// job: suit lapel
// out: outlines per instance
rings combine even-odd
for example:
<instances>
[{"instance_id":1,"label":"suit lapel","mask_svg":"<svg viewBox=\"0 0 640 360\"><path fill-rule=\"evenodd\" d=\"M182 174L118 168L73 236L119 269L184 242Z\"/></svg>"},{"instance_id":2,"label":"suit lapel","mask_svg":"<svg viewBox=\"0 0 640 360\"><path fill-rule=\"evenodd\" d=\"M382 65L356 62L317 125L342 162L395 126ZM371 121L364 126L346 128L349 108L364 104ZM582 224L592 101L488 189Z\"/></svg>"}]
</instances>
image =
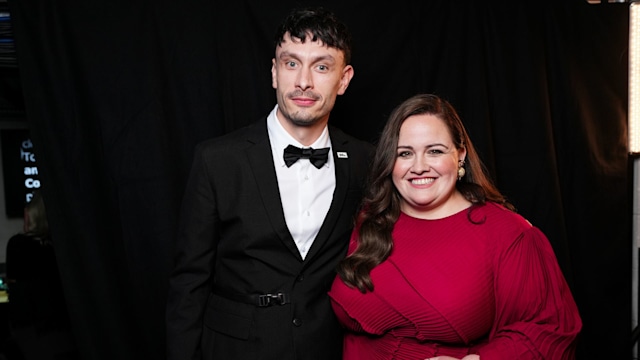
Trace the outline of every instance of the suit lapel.
<instances>
[{"instance_id":1,"label":"suit lapel","mask_svg":"<svg viewBox=\"0 0 640 360\"><path fill-rule=\"evenodd\" d=\"M351 180L351 164L348 156L349 152L348 141L343 137L341 132L330 127L330 132L335 171L336 185L330 207L326 217L309 251L305 260L311 259L322 247L330 237L340 216L345 216L342 212Z\"/></svg>"},{"instance_id":2,"label":"suit lapel","mask_svg":"<svg viewBox=\"0 0 640 360\"><path fill-rule=\"evenodd\" d=\"M255 183L258 188L262 203L269 218L273 228L283 242L293 254L302 260L292 236L289 231L284 218L279 191L276 174L274 166L271 146L268 137L265 118L258 126L254 127L254 131L248 134L247 141L251 144L246 150L247 157L252 171Z\"/></svg>"}]
</instances>

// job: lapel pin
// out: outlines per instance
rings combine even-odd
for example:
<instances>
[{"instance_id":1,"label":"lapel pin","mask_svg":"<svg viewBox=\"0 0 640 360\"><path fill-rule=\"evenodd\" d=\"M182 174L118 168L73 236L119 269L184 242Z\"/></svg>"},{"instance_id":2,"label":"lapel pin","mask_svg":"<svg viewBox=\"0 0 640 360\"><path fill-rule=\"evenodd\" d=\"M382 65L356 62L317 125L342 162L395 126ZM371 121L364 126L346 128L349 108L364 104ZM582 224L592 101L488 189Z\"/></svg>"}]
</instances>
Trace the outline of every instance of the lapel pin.
<instances>
[{"instance_id":1,"label":"lapel pin","mask_svg":"<svg viewBox=\"0 0 640 360\"><path fill-rule=\"evenodd\" d=\"M336 152L338 158L348 158L348 154L345 152Z\"/></svg>"}]
</instances>

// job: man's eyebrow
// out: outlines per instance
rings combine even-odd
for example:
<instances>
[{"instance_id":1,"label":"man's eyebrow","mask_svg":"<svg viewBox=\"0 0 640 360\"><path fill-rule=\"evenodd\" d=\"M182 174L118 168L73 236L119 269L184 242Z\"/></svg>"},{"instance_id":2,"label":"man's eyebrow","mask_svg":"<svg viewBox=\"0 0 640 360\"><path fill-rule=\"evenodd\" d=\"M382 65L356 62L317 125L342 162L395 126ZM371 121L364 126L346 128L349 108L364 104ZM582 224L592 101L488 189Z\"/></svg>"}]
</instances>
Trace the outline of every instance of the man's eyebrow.
<instances>
[{"instance_id":1,"label":"man's eyebrow","mask_svg":"<svg viewBox=\"0 0 640 360\"><path fill-rule=\"evenodd\" d=\"M278 55L278 58L297 57L296 58L298 57L293 53L287 51L283 51Z\"/></svg>"},{"instance_id":2,"label":"man's eyebrow","mask_svg":"<svg viewBox=\"0 0 640 360\"><path fill-rule=\"evenodd\" d=\"M321 61L325 61L336 62L336 60L333 55L327 54L322 55L316 56L311 59L311 63L315 63ZM295 53L287 51L283 51L278 55L278 59L284 59L289 58L300 59L300 56L299 56Z\"/></svg>"}]
</instances>

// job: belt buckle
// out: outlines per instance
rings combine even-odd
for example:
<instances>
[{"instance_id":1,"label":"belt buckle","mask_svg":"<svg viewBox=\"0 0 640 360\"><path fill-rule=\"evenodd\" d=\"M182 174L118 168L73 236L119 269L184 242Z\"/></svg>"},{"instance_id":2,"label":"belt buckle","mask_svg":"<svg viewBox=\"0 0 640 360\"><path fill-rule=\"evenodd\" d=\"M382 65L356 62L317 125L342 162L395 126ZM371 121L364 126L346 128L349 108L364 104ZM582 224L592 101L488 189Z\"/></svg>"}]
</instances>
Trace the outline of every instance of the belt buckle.
<instances>
[{"instance_id":1,"label":"belt buckle","mask_svg":"<svg viewBox=\"0 0 640 360\"><path fill-rule=\"evenodd\" d=\"M279 305L283 305L289 302L289 300L287 294L282 293L279 293L275 294L269 294L259 295L258 298L258 306L261 307L266 307L275 304Z\"/></svg>"}]
</instances>

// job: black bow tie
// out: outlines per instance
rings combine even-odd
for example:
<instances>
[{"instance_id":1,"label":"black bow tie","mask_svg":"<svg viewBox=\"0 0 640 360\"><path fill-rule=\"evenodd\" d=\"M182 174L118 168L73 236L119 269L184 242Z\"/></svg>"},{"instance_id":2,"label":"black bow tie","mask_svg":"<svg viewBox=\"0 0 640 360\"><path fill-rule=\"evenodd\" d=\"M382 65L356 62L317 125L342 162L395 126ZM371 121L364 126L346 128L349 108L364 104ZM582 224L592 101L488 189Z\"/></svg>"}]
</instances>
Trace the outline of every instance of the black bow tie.
<instances>
[{"instance_id":1,"label":"black bow tie","mask_svg":"<svg viewBox=\"0 0 640 360\"><path fill-rule=\"evenodd\" d=\"M319 148L321 149L306 148L302 149L292 145L290 145L285 148L284 153L284 158L285 164L289 167L295 163L298 159L303 158L308 158L315 167L319 169L326 163L328 159L328 155L330 148Z\"/></svg>"}]
</instances>

